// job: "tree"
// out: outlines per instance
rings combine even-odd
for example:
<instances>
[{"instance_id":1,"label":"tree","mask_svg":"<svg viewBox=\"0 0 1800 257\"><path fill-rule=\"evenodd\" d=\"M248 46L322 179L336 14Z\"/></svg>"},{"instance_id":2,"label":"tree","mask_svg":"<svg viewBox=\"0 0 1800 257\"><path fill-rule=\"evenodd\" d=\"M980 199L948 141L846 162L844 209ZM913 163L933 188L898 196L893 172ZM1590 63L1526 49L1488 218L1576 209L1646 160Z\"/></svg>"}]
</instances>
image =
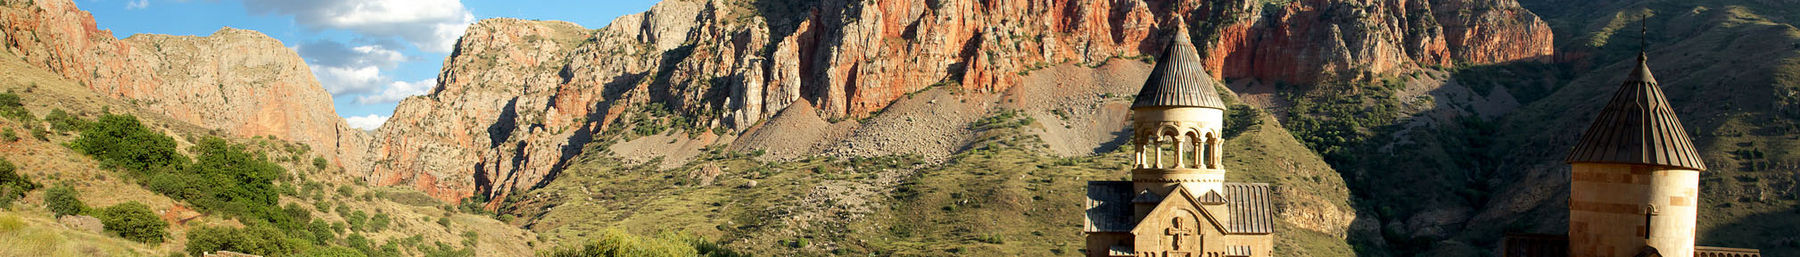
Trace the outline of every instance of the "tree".
<instances>
[{"instance_id":1,"label":"tree","mask_svg":"<svg viewBox=\"0 0 1800 257\"><path fill-rule=\"evenodd\" d=\"M315 157L313 160L313 165L317 170L322 171L329 167L329 162L325 158L321 157Z\"/></svg>"},{"instance_id":2,"label":"tree","mask_svg":"<svg viewBox=\"0 0 1800 257\"><path fill-rule=\"evenodd\" d=\"M83 212L88 207L78 198L78 192L68 185L60 185L48 189L44 196L46 207L56 216L77 215Z\"/></svg>"},{"instance_id":3,"label":"tree","mask_svg":"<svg viewBox=\"0 0 1800 257\"><path fill-rule=\"evenodd\" d=\"M81 132L81 137L69 143L70 147L80 152L91 156L100 162L104 167L125 169L140 178L147 177L153 173L180 168L187 162L187 158L178 153L174 139L142 125L135 116L115 114L107 114Z\"/></svg>"},{"instance_id":4,"label":"tree","mask_svg":"<svg viewBox=\"0 0 1800 257\"><path fill-rule=\"evenodd\" d=\"M267 256L295 254L305 251L304 246L304 239L292 239L285 237L281 231L264 225L255 225L241 229L224 227L205 226L196 228L188 232L189 241L186 250L190 255L198 256L205 252L228 251Z\"/></svg>"},{"instance_id":5,"label":"tree","mask_svg":"<svg viewBox=\"0 0 1800 257\"><path fill-rule=\"evenodd\" d=\"M26 192L37 189L40 185L32 181L26 176L17 174L15 165L4 159L0 159L0 208L6 208L10 206L11 202L24 196Z\"/></svg>"},{"instance_id":6,"label":"tree","mask_svg":"<svg viewBox=\"0 0 1800 257\"><path fill-rule=\"evenodd\" d=\"M143 243L158 244L163 241L169 224L158 217L148 206L138 202L133 201L107 207L100 210L98 217L102 222L105 230L122 238Z\"/></svg>"},{"instance_id":7,"label":"tree","mask_svg":"<svg viewBox=\"0 0 1800 257\"><path fill-rule=\"evenodd\" d=\"M333 246L329 247L319 247L299 254L298 257L366 257L363 253L355 249L339 246Z\"/></svg>"}]
</instances>

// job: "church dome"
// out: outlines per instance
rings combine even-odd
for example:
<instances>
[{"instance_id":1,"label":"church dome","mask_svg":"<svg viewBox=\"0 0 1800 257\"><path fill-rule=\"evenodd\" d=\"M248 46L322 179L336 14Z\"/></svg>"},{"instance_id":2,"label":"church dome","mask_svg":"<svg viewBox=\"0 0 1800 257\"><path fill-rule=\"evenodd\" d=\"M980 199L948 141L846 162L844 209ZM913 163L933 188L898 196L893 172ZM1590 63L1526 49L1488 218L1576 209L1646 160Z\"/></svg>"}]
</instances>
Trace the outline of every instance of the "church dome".
<instances>
[{"instance_id":1,"label":"church dome","mask_svg":"<svg viewBox=\"0 0 1800 257\"><path fill-rule=\"evenodd\" d=\"M1645 63L1645 57L1641 54L1636 68L1586 131L1567 159L1568 163L1603 163L1640 164L1677 167L1699 170L1707 170L1686 132Z\"/></svg>"},{"instance_id":2,"label":"church dome","mask_svg":"<svg viewBox=\"0 0 1800 257\"><path fill-rule=\"evenodd\" d=\"M1178 27L1176 34L1161 56L1156 59L1157 63L1149 77L1135 98L1131 108L1158 107L1197 107L1219 109L1226 109L1215 88L1217 84L1204 69L1203 62L1192 42L1184 22L1178 18L1176 22Z\"/></svg>"}]
</instances>

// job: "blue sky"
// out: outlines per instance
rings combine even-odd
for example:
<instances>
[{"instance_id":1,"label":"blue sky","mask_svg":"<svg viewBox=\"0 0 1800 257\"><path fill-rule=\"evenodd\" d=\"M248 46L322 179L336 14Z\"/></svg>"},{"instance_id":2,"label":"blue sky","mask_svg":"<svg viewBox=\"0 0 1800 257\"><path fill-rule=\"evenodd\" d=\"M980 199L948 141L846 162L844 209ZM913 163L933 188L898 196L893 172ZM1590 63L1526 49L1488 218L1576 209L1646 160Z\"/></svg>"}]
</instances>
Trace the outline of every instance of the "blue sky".
<instances>
[{"instance_id":1,"label":"blue sky","mask_svg":"<svg viewBox=\"0 0 1800 257\"><path fill-rule=\"evenodd\" d=\"M101 29L110 29L119 39L140 33L206 36L223 27L256 30L277 39L298 52L311 68L323 87L332 93L336 111L355 127L371 129L385 121L391 114L398 100L428 92L435 84L437 75L455 40L469 24L482 19L503 17L529 19L570 21L591 29L602 27L618 16L642 12L655 3L651 0L610 0L588 1L564 0L528 1L482 0L75 0L79 7L92 13Z\"/></svg>"}]
</instances>

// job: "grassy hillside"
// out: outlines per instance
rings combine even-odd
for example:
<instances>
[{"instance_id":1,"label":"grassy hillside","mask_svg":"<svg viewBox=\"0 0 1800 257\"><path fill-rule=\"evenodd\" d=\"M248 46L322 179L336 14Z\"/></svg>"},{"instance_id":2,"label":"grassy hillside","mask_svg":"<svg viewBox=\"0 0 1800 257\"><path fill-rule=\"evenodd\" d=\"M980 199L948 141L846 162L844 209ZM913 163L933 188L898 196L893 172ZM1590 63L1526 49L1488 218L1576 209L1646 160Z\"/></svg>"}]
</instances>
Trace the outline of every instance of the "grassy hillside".
<instances>
[{"instance_id":1,"label":"grassy hillside","mask_svg":"<svg viewBox=\"0 0 1800 257\"><path fill-rule=\"evenodd\" d=\"M0 208L0 240L12 245L0 250L3 256L167 256L227 249L280 256L318 251L345 250L361 256L419 256L530 255L534 237L529 232L505 225L486 216L465 213L409 189L367 187L334 168L303 145L265 138L234 138L225 132L204 130L136 107L135 103L98 96L86 88L20 62L16 56L0 54L0 98L17 99L18 105L0 104L0 158L13 165L24 178L42 186ZM50 206L69 206L46 193L56 187L69 187L84 207L73 215L98 216L103 223L125 214L112 214L106 207L135 202L150 208L140 220L168 223L167 228L130 241L119 236L125 225L93 224L100 231L92 231L58 221ZM89 146L97 127L119 127L112 123L95 123L104 116L131 117L138 132L106 132L107 134L144 134L103 147L108 154L92 151ZM154 144L140 139L167 138L167 144ZM152 161L144 156L176 157ZM236 175L236 171L255 171Z\"/></svg>"},{"instance_id":2,"label":"grassy hillside","mask_svg":"<svg viewBox=\"0 0 1800 257\"><path fill-rule=\"evenodd\" d=\"M1127 177L1126 153L1110 152L1092 156L1059 158L1050 153L1043 141L1024 132L1044 125L1009 110L994 110L993 117L969 126L988 128L977 135L978 140L943 163L928 163L910 155L847 159L815 157L791 161L761 161L757 154L710 149L701 157L672 169L659 169L659 162L625 163L594 147L583 153L571 167L546 186L515 200L501 215L519 217L515 222L541 234L547 243L571 246L615 228L642 235L675 234L698 236L742 252L776 255L1029 256L1079 256L1085 183L1090 180L1121 180ZM1234 181L1275 183L1284 210L1277 251L1284 255L1341 256L1353 252L1345 239L1347 231L1318 231L1332 222L1350 223L1349 193L1334 172L1265 114L1242 107L1244 113L1233 119L1243 125L1228 142L1227 163Z\"/></svg>"}]
</instances>

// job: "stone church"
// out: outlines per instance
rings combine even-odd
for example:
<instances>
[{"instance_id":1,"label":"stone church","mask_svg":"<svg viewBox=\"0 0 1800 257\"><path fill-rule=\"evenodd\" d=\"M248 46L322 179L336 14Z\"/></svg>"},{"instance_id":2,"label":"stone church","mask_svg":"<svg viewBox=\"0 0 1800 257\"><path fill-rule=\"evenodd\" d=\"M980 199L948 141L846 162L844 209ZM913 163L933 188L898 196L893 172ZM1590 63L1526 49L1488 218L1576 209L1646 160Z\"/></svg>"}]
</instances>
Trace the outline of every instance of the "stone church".
<instances>
[{"instance_id":1,"label":"stone church","mask_svg":"<svg viewBox=\"0 0 1800 257\"><path fill-rule=\"evenodd\" d=\"M1216 81L1208 75L1186 29L1182 26L1165 50L1131 106L1134 155L1130 181L1089 181L1084 232L1086 236L1085 254L1091 256L1193 257L1265 257L1273 254L1274 211L1269 185L1260 183L1227 183L1227 168L1222 166L1224 115L1227 108L1219 98Z\"/></svg>"},{"instance_id":2,"label":"stone church","mask_svg":"<svg viewBox=\"0 0 1800 257\"><path fill-rule=\"evenodd\" d=\"M1760 257L1760 251L1754 249L1696 246L1696 221L1700 203L1699 190L1700 173L1707 169L1702 159L1648 67L1645 53L1640 53L1637 65L1584 133L1567 158L1570 168L1569 216L1568 233L1563 235L1507 235L1502 244L1502 255L1509 257L1650 257L1673 256L1717 257Z\"/></svg>"}]
</instances>

